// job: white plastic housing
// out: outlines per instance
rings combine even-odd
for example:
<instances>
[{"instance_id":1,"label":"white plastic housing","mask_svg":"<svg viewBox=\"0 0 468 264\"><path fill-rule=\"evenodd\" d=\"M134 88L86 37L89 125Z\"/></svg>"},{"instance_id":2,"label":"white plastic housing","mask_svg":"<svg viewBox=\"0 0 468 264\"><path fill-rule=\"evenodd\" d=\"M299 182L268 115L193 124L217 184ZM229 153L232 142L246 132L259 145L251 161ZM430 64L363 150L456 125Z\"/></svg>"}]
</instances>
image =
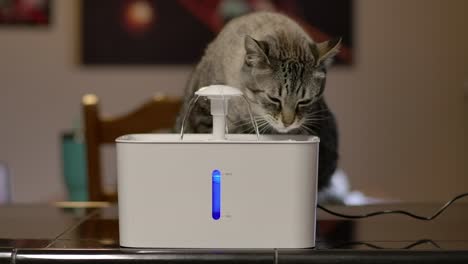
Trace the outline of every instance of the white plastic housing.
<instances>
[{"instance_id":1,"label":"white plastic housing","mask_svg":"<svg viewBox=\"0 0 468 264\"><path fill-rule=\"evenodd\" d=\"M319 141L318 137L281 135L263 136L258 142L256 135L226 135L226 141L211 140L212 134L185 134L182 142L177 134L126 135L117 139L120 246L128 247L149 248L307 248L315 246L315 229L318 149ZM221 217L216 221L212 216L212 170L221 170Z\"/></svg>"},{"instance_id":2,"label":"white plastic housing","mask_svg":"<svg viewBox=\"0 0 468 264\"><path fill-rule=\"evenodd\" d=\"M213 139L220 140L225 140L225 132L226 126L225 122L228 111L228 102L230 98L234 97L238 97L243 95L241 91L234 87L223 85L211 85L200 88L194 95L206 97L210 100L210 108L213 122L212 123Z\"/></svg>"},{"instance_id":3,"label":"white plastic housing","mask_svg":"<svg viewBox=\"0 0 468 264\"><path fill-rule=\"evenodd\" d=\"M225 122L227 113L228 105L228 101L227 99L219 98L211 98L211 103L210 101L211 107L211 113L213 122L212 123L213 139L221 140L225 140L225 134L226 124Z\"/></svg>"}]
</instances>

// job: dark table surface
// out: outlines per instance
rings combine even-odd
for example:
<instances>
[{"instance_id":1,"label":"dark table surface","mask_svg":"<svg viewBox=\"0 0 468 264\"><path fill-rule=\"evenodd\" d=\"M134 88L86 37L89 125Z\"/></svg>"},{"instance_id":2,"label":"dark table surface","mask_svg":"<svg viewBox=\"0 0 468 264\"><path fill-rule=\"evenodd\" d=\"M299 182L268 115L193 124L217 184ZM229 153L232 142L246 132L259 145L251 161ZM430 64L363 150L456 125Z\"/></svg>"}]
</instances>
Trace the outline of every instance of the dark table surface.
<instances>
[{"instance_id":1,"label":"dark table surface","mask_svg":"<svg viewBox=\"0 0 468 264\"><path fill-rule=\"evenodd\" d=\"M237 263L424 263L468 263L468 203L458 202L433 221L421 221L401 215L387 215L355 220L348 220L329 215L319 210L317 225L317 246L313 249L139 249L119 248L118 213L116 206L75 208L46 205L13 205L0 207L0 264L7 263L21 264L26 263L107 263L154 262L169 263L196 262ZM350 214L358 214L386 209L403 209L422 215L431 215L442 205L441 204L391 204L350 207L338 206L329 206L333 210Z\"/></svg>"}]
</instances>

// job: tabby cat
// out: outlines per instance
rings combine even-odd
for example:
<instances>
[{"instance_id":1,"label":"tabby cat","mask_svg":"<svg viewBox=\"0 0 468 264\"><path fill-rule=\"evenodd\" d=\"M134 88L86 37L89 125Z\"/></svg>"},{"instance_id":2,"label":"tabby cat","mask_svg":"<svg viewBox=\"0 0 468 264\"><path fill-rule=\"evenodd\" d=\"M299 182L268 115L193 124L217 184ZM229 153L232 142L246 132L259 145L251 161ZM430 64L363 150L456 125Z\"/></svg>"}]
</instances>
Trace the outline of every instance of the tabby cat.
<instances>
[{"instance_id":1,"label":"tabby cat","mask_svg":"<svg viewBox=\"0 0 468 264\"><path fill-rule=\"evenodd\" d=\"M241 89L249 101L261 133L312 134L320 137L318 189L320 190L327 186L332 175L336 168L338 157L337 150L338 146L337 131L335 120L323 97L327 68L332 58L338 51L340 41L332 41L316 43L309 37L301 27L288 17L276 13L260 12L250 14L231 20L207 48L204 55L192 74L186 90L185 102L177 121L176 130L180 131L182 120L195 91L204 86L215 84L224 84ZM230 100L227 122L230 133L254 133L245 102L241 99ZM211 133L212 122L208 101L199 100L192 110L185 123L185 132L196 133Z\"/></svg>"}]
</instances>

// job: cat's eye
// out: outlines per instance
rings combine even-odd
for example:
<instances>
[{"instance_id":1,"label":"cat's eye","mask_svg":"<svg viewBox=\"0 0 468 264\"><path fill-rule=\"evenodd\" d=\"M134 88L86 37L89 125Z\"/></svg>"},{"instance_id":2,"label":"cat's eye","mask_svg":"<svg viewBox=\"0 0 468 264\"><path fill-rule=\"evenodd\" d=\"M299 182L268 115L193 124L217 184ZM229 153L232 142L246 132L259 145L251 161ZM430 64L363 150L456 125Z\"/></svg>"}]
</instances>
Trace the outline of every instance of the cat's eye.
<instances>
[{"instance_id":1,"label":"cat's eye","mask_svg":"<svg viewBox=\"0 0 468 264\"><path fill-rule=\"evenodd\" d=\"M300 107L308 105L313 102L313 99L305 99L307 100L302 100L297 103L297 107Z\"/></svg>"},{"instance_id":2,"label":"cat's eye","mask_svg":"<svg viewBox=\"0 0 468 264\"><path fill-rule=\"evenodd\" d=\"M279 98L273 97L269 95L267 95L267 98L272 102L278 105L281 105L281 100Z\"/></svg>"}]
</instances>

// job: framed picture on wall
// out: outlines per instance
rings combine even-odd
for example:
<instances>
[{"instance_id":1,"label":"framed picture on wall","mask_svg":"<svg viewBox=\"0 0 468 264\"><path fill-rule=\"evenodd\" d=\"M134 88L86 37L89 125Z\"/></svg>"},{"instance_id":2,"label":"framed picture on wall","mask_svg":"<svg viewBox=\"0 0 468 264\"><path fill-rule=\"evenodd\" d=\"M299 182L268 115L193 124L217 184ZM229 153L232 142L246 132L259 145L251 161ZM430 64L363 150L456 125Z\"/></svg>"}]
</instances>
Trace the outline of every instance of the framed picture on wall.
<instances>
[{"instance_id":1,"label":"framed picture on wall","mask_svg":"<svg viewBox=\"0 0 468 264\"><path fill-rule=\"evenodd\" d=\"M51 2L50 0L0 0L0 26L11 25L43 26L46 26L50 24Z\"/></svg>"},{"instance_id":2,"label":"framed picture on wall","mask_svg":"<svg viewBox=\"0 0 468 264\"><path fill-rule=\"evenodd\" d=\"M230 19L251 12L264 10L283 12L301 24L314 40L318 42L341 36L343 45L340 53L337 57L336 63L347 65L352 64L353 44L353 0L197 0L82 0L81 27L81 60L84 65L113 65L192 64L198 61L207 45Z\"/></svg>"}]
</instances>

